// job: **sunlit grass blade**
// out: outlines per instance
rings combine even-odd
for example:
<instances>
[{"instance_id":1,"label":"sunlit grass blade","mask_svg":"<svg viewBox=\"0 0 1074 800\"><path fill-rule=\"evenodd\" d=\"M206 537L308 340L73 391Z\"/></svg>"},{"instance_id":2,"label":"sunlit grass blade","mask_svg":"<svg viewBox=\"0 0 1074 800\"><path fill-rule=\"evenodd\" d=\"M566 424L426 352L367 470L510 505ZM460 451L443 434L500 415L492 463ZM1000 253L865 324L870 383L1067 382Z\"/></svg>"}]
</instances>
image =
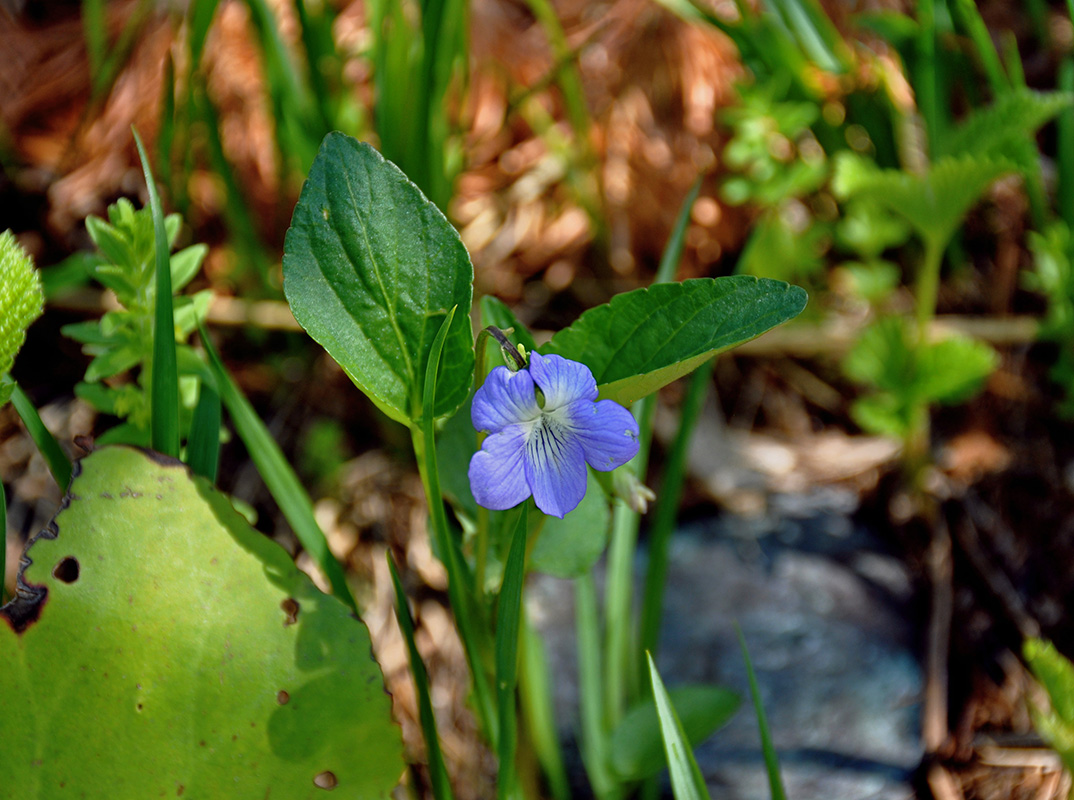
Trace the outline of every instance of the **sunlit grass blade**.
<instances>
[{"instance_id":1,"label":"sunlit grass blade","mask_svg":"<svg viewBox=\"0 0 1074 800\"><path fill-rule=\"evenodd\" d=\"M70 483L72 470L71 463L52 434L43 423L37 410L18 384L14 384L11 401L60 488L65 491Z\"/></svg>"},{"instance_id":2,"label":"sunlit grass blade","mask_svg":"<svg viewBox=\"0 0 1074 800\"><path fill-rule=\"evenodd\" d=\"M621 503L614 508L605 595L605 679L602 684L605 701L605 718L610 726L616 725L627 704L629 689L640 689L643 682L637 679L643 673L635 668L638 662L632 647L633 617L633 568L640 519L638 514ZM700 176L689 191L679 211L671 235L663 253L654 283L666 283L673 280L681 260L691 213L700 191L701 181ZM629 466L643 482L647 472L657 398L654 394L641 399L632 410L639 424L639 451Z\"/></svg>"},{"instance_id":3,"label":"sunlit grass blade","mask_svg":"<svg viewBox=\"0 0 1074 800\"><path fill-rule=\"evenodd\" d=\"M503 800L514 793L515 774L514 761L517 740L515 691L516 687L520 621L528 520L527 506L523 505L523 511L513 534L498 602L495 640L497 697L499 726L499 738L497 751L499 762L499 775L497 783L497 797Z\"/></svg>"},{"instance_id":4,"label":"sunlit grass blade","mask_svg":"<svg viewBox=\"0 0 1074 800\"><path fill-rule=\"evenodd\" d=\"M90 82L95 94L98 89L102 76L101 72L108 46L108 41L106 11L106 3L102 0L82 0L81 7L82 21L90 74Z\"/></svg>"},{"instance_id":5,"label":"sunlit grass blade","mask_svg":"<svg viewBox=\"0 0 1074 800\"><path fill-rule=\"evenodd\" d=\"M765 766L770 788L770 793L772 800L786 800L786 795L783 786L778 757L773 744L764 708L754 670L741 629L736 624L736 630L739 640L747 672L751 697L758 723Z\"/></svg>"},{"instance_id":6,"label":"sunlit grass blade","mask_svg":"<svg viewBox=\"0 0 1074 800\"><path fill-rule=\"evenodd\" d=\"M200 386L198 402L194 412L186 453L187 463L196 474L204 476L211 482L215 483L219 460L221 420L221 404L218 392L204 380Z\"/></svg>"},{"instance_id":7,"label":"sunlit grass blade","mask_svg":"<svg viewBox=\"0 0 1074 800\"><path fill-rule=\"evenodd\" d=\"M169 248L164 222L164 217L154 178L144 146L138 132L134 130L134 136L140 157L149 197L154 229L155 251L155 304L153 338L153 357L151 377L151 420L152 448L163 454L178 458L180 444L178 378Z\"/></svg>"},{"instance_id":8,"label":"sunlit grass blade","mask_svg":"<svg viewBox=\"0 0 1074 800\"><path fill-rule=\"evenodd\" d=\"M387 560L396 597L396 614L409 653L410 669L416 686L420 721L426 746L428 764L433 795L436 800L451 800L453 795L441 749L430 694L427 670L416 645L414 623L409 608L404 590L391 554L387 553Z\"/></svg>"},{"instance_id":9,"label":"sunlit grass blade","mask_svg":"<svg viewBox=\"0 0 1074 800\"><path fill-rule=\"evenodd\" d=\"M656 705L675 800L708 800L709 794L704 780L676 712L651 656L646 654L654 701Z\"/></svg>"},{"instance_id":10,"label":"sunlit grass blade","mask_svg":"<svg viewBox=\"0 0 1074 800\"><path fill-rule=\"evenodd\" d=\"M215 349L203 325L199 325L202 343L209 358L209 366L215 378L219 395L231 418L237 432L270 492L304 548L326 577L334 595L357 613L357 606L346 582L344 570L329 549L325 535L316 521L310 500L294 471L248 400L232 380Z\"/></svg>"},{"instance_id":11,"label":"sunlit grass blade","mask_svg":"<svg viewBox=\"0 0 1074 800\"><path fill-rule=\"evenodd\" d=\"M443 504L436 455L434 416L436 386L442 352L452 320L458 309L454 306L446 316L432 344L426 368L422 402L422 417L420 429L412 428L412 440L428 504L433 531L448 577L448 589L449 599L471 671L479 716L493 745L498 741L498 719L485 671L478 638L478 615L473 603L473 593L467 590L467 580L462 558L452 538Z\"/></svg>"},{"instance_id":12,"label":"sunlit grass blade","mask_svg":"<svg viewBox=\"0 0 1074 800\"><path fill-rule=\"evenodd\" d=\"M539 761L547 779L554 800L570 800L571 791L554 717L552 702L552 686L545 648L541 637L528 622L526 615L522 613L522 660L519 678L521 700L528 726L529 734Z\"/></svg>"},{"instance_id":13,"label":"sunlit grass blade","mask_svg":"<svg viewBox=\"0 0 1074 800\"><path fill-rule=\"evenodd\" d=\"M657 653L668 562L668 552L677 517L685 479L685 463L692 435L710 385L715 361L713 360L695 371L690 377L686 396L680 411L679 429L666 462L664 477L659 491L649 534L648 562L645 581L640 629L640 647L644 652Z\"/></svg>"},{"instance_id":14,"label":"sunlit grass blade","mask_svg":"<svg viewBox=\"0 0 1074 800\"><path fill-rule=\"evenodd\" d=\"M813 0L769 0L768 6L794 35L803 53L822 69L828 72L841 73L848 69L847 48L836 28L821 7Z\"/></svg>"}]
</instances>

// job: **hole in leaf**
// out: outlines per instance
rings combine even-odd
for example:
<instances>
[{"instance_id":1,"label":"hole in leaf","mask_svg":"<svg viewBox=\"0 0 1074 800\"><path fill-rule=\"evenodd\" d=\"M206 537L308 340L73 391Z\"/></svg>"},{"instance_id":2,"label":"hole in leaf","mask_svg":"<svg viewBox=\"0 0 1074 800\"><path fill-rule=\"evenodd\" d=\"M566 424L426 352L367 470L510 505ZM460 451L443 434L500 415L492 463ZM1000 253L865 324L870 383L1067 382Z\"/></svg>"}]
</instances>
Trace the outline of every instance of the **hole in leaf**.
<instances>
[{"instance_id":1,"label":"hole in leaf","mask_svg":"<svg viewBox=\"0 0 1074 800\"><path fill-rule=\"evenodd\" d=\"M289 701L290 697L288 692L284 690L280 690L277 694L277 701L279 705L286 705Z\"/></svg>"},{"instance_id":2,"label":"hole in leaf","mask_svg":"<svg viewBox=\"0 0 1074 800\"><path fill-rule=\"evenodd\" d=\"M80 566L78 560L72 556L68 556L57 563L52 572L53 576L59 580L69 584L75 582L79 578L80 570Z\"/></svg>"},{"instance_id":3,"label":"hole in leaf","mask_svg":"<svg viewBox=\"0 0 1074 800\"><path fill-rule=\"evenodd\" d=\"M136 706L136 710L140 713L143 709L143 704L141 703L137 703Z\"/></svg>"},{"instance_id":4,"label":"hole in leaf","mask_svg":"<svg viewBox=\"0 0 1074 800\"><path fill-rule=\"evenodd\" d=\"M286 627L297 623L300 607L298 602L293 598L288 597L281 602L281 607L286 615L284 626Z\"/></svg>"},{"instance_id":5,"label":"hole in leaf","mask_svg":"<svg viewBox=\"0 0 1074 800\"><path fill-rule=\"evenodd\" d=\"M336 776L330 771L325 771L315 775L313 783L319 788L327 790L333 790L338 784Z\"/></svg>"}]
</instances>

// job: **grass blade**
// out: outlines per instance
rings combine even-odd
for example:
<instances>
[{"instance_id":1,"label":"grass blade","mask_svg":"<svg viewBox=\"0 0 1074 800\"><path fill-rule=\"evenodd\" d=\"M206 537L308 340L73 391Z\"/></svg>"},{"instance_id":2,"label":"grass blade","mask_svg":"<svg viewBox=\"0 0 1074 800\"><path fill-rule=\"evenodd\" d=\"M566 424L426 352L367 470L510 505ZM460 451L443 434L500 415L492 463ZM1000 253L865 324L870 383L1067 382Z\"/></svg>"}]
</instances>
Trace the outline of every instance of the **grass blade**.
<instances>
[{"instance_id":1,"label":"grass blade","mask_svg":"<svg viewBox=\"0 0 1074 800\"><path fill-rule=\"evenodd\" d=\"M498 744L499 776L497 783L497 797L502 800L514 794L514 762L517 734L515 722L517 670L522 591L523 587L528 519L527 506L525 505L514 532L506 564L498 605L495 642L497 698L500 736Z\"/></svg>"},{"instance_id":2,"label":"grass blade","mask_svg":"<svg viewBox=\"0 0 1074 800\"><path fill-rule=\"evenodd\" d=\"M230 377L211 342L203 325L199 325L202 342L209 359L209 366L215 378L220 398L227 409L237 432L270 492L304 548L326 576L336 597L357 613L357 606L346 582L344 570L329 549L325 535L315 520L310 499L275 441L249 402Z\"/></svg>"},{"instance_id":3,"label":"grass blade","mask_svg":"<svg viewBox=\"0 0 1074 800\"><path fill-rule=\"evenodd\" d=\"M648 666L654 699L656 706L670 774L673 792L676 800L708 800L709 796L704 780L666 689L659 675L651 655L647 655Z\"/></svg>"},{"instance_id":4,"label":"grass blade","mask_svg":"<svg viewBox=\"0 0 1074 800\"><path fill-rule=\"evenodd\" d=\"M744 637L740 628L735 625L743 655L747 672L751 696L758 722L763 753L770 788L771 800L786 800L786 796L782 782L778 757L773 744L759 689Z\"/></svg>"},{"instance_id":5,"label":"grass blade","mask_svg":"<svg viewBox=\"0 0 1074 800\"><path fill-rule=\"evenodd\" d=\"M387 553L387 560L396 597L396 610L397 618L407 646L410 662L410 670L416 686L420 721L425 741L433 795L436 800L452 800L453 796L438 738L435 717L431 703L427 671L416 645L414 624L409 608L404 590L391 554Z\"/></svg>"},{"instance_id":6,"label":"grass blade","mask_svg":"<svg viewBox=\"0 0 1074 800\"><path fill-rule=\"evenodd\" d=\"M60 488L65 491L70 483L72 470L71 463L56 440L43 423L37 410L17 383L13 387L11 401Z\"/></svg>"},{"instance_id":7,"label":"grass blade","mask_svg":"<svg viewBox=\"0 0 1074 800\"><path fill-rule=\"evenodd\" d=\"M179 454L179 404L177 363L169 249L161 203L145 149L138 132L134 130L134 136L141 161L148 192L154 227L155 249L155 306L153 336L153 360L151 368L151 420L152 448L163 454L176 458Z\"/></svg>"},{"instance_id":8,"label":"grass blade","mask_svg":"<svg viewBox=\"0 0 1074 800\"><path fill-rule=\"evenodd\" d=\"M498 741L497 718L482 660L474 621L478 616L473 604L473 592L465 590L467 581L461 556L451 535L444 509L437 465L433 410L437 378L443 346L458 306L451 309L445 318L432 344L426 370L423 392L422 418L420 430L412 428L412 438L430 514L433 531L448 577L448 595L471 670L479 715L493 745Z\"/></svg>"},{"instance_id":9,"label":"grass blade","mask_svg":"<svg viewBox=\"0 0 1074 800\"><path fill-rule=\"evenodd\" d=\"M570 800L571 792L557 730L555 725L550 675L544 642L522 614L522 662L519 678L521 699L531 740L538 759L547 779L554 800Z\"/></svg>"},{"instance_id":10,"label":"grass blade","mask_svg":"<svg viewBox=\"0 0 1074 800\"><path fill-rule=\"evenodd\" d=\"M667 459L664 477L659 492L649 536L649 549L640 628L640 648L646 652L657 653L667 571L669 546L676 522L685 479L685 463L692 435L710 385L715 360L711 360L691 374L686 396L680 411L679 429Z\"/></svg>"},{"instance_id":11,"label":"grass blade","mask_svg":"<svg viewBox=\"0 0 1074 800\"><path fill-rule=\"evenodd\" d=\"M608 730L605 724L602 703L602 680L600 628L597 605L597 594L594 580L591 573L575 579L575 602L581 725L582 729L582 756L594 796L600 800L610 800L618 796L618 786L609 771L607 754Z\"/></svg>"},{"instance_id":12,"label":"grass blade","mask_svg":"<svg viewBox=\"0 0 1074 800\"><path fill-rule=\"evenodd\" d=\"M221 418L221 404L218 392L207 383L203 381L200 385L198 402L194 412L189 439L187 443L187 463L196 474L206 477L210 482L215 483L219 461Z\"/></svg>"}]
</instances>

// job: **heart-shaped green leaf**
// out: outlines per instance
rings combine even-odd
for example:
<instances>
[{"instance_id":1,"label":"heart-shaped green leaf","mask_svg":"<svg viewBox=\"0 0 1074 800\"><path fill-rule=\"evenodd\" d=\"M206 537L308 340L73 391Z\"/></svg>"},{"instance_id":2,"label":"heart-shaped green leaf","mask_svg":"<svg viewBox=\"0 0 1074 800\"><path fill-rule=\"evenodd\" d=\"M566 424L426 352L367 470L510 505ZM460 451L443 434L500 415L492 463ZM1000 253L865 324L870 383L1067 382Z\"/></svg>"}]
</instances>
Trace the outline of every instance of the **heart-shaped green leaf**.
<instances>
[{"instance_id":1,"label":"heart-shaped green leaf","mask_svg":"<svg viewBox=\"0 0 1074 800\"><path fill-rule=\"evenodd\" d=\"M370 146L337 132L325 137L304 186L286 238L283 261L284 289L295 318L331 355L364 393L391 418L412 426L420 419L425 372L432 342L450 308L469 309L472 303L473 268L459 236L440 212L401 171ZM473 338L467 313L456 314L445 342L437 386L435 416L453 413L467 397L473 370Z\"/></svg>"},{"instance_id":2,"label":"heart-shaped green leaf","mask_svg":"<svg viewBox=\"0 0 1074 800\"><path fill-rule=\"evenodd\" d=\"M595 376L602 397L628 405L695 369L712 356L749 340L798 315L806 305L806 293L801 288L777 281L746 276L705 278L656 285L615 296L609 303L586 311L574 324L556 334L540 351L544 354L555 354L587 364Z\"/></svg>"},{"instance_id":3,"label":"heart-shaped green leaf","mask_svg":"<svg viewBox=\"0 0 1074 800\"><path fill-rule=\"evenodd\" d=\"M82 461L60 514L28 547L16 599L0 610L0 702L6 730L0 750L0 798L129 797L317 798L333 786L336 798L387 798L403 769L400 738L365 627L338 601L317 591L281 548L251 528L223 496L177 461L125 447L101 448Z\"/></svg>"}]
</instances>

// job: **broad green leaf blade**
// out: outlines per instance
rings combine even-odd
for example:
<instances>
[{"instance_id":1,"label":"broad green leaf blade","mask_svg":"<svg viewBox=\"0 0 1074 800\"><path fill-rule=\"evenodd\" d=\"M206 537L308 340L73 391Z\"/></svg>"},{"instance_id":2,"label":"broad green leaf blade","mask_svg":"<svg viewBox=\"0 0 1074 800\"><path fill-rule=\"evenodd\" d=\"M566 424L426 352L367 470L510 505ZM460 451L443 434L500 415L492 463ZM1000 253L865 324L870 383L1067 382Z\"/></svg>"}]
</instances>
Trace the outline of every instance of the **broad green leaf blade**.
<instances>
[{"instance_id":1,"label":"broad green leaf blade","mask_svg":"<svg viewBox=\"0 0 1074 800\"><path fill-rule=\"evenodd\" d=\"M923 401L947 404L956 404L974 396L999 364L1000 356L989 344L962 336L952 336L939 341L929 343L919 354L919 377L916 389Z\"/></svg>"},{"instance_id":2,"label":"broad green leaf blade","mask_svg":"<svg viewBox=\"0 0 1074 800\"><path fill-rule=\"evenodd\" d=\"M336 132L325 137L302 192L286 238L283 265L285 293L298 322L322 345L352 379L388 416L413 427L421 416L423 379L433 340L448 310L455 306L465 311L456 315L444 346L434 413L438 418L454 412L467 397L473 370L473 338L466 312L472 304L473 267L457 233L432 203L394 166L368 145Z\"/></svg>"},{"instance_id":3,"label":"broad green leaf blade","mask_svg":"<svg viewBox=\"0 0 1074 800\"><path fill-rule=\"evenodd\" d=\"M1028 639L1023 646L1023 654L1037 681L1044 687L1051 705L1050 711L1031 707L1034 726L1048 743L1060 756L1068 770L1074 765L1074 666L1049 642L1039 639Z\"/></svg>"},{"instance_id":4,"label":"broad green leaf blade","mask_svg":"<svg viewBox=\"0 0 1074 800\"><path fill-rule=\"evenodd\" d=\"M452 800L453 794L440 746L435 717L431 702L428 676L424 662L416 646L414 622L407 603L407 599L394 562L389 551L387 559L396 598L396 616L405 640L409 656L410 669L417 692L420 721L424 737L433 796L437 800Z\"/></svg>"},{"instance_id":5,"label":"broad green leaf blade","mask_svg":"<svg viewBox=\"0 0 1074 800\"><path fill-rule=\"evenodd\" d=\"M585 312L574 324L556 334L540 351L544 354L555 354L584 363L593 371L602 397L628 404L687 374L714 355L756 337L799 314L806 304L806 293L801 288L777 281L741 276L702 278L676 283L660 284L619 295L608 303Z\"/></svg>"},{"instance_id":6,"label":"broad green leaf blade","mask_svg":"<svg viewBox=\"0 0 1074 800\"><path fill-rule=\"evenodd\" d=\"M1023 646L1024 655L1036 679L1044 688L1048 695L1054 712L1066 723L1074 726L1074 665L1059 652L1052 643L1039 639L1029 639Z\"/></svg>"},{"instance_id":7,"label":"broad green leaf blade","mask_svg":"<svg viewBox=\"0 0 1074 800\"><path fill-rule=\"evenodd\" d=\"M576 578L588 573L603 553L608 540L610 513L608 502L592 471L588 471L586 493L579 505L563 519L547 516L532 549L529 570L564 578Z\"/></svg>"},{"instance_id":8,"label":"broad green leaf blade","mask_svg":"<svg viewBox=\"0 0 1074 800\"><path fill-rule=\"evenodd\" d=\"M179 422L179 398L173 306L169 238L166 231L164 217L153 174L140 136L134 130L134 136L140 157L149 196L154 231L155 275L155 299L153 337L153 357L151 379L151 427L153 448L169 456L178 458L180 445Z\"/></svg>"},{"instance_id":9,"label":"broad green leaf blade","mask_svg":"<svg viewBox=\"0 0 1074 800\"><path fill-rule=\"evenodd\" d=\"M324 533L315 519L309 497L278 445L248 400L231 378L202 326L199 330L218 393L231 418L237 432L266 485L303 547L326 576L336 597L356 611L357 607L350 590L342 567L330 550Z\"/></svg>"},{"instance_id":10,"label":"broad green leaf blade","mask_svg":"<svg viewBox=\"0 0 1074 800\"><path fill-rule=\"evenodd\" d=\"M666 764L656 705L647 698L629 710L611 734L610 756L612 769L623 782L643 780L657 774ZM688 746L695 748L729 720L741 704L739 696L733 691L717 686L695 685L674 688L668 692L671 702L680 721Z\"/></svg>"},{"instance_id":11,"label":"broad green leaf blade","mask_svg":"<svg viewBox=\"0 0 1074 800\"><path fill-rule=\"evenodd\" d=\"M218 797L259 800L265 797L322 798L318 784L335 783L335 798L387 798L403 769L400 737L365 628L342 603L317 591L280 547L252 529L223 496L177 461L126 447L108 447L83 459L60 514L28 547L19 583L19 596L0 611L0 692L7 721L18 720L0 748L0 799L60 797L64 786L88 797Z\"/></svg>"},{"instance_id":12,"label":"broad green leaf blade","mask_svg":"<svg viewBox=\"0 0 1074 800\"><path fill-rule=\"evenodd\" d=\"M652 660L649 655L648 663L654 701L670 775L672 787L676 800L701 800L709 798L707 788L673 704Z\"/></svg>"}]
</instances>

